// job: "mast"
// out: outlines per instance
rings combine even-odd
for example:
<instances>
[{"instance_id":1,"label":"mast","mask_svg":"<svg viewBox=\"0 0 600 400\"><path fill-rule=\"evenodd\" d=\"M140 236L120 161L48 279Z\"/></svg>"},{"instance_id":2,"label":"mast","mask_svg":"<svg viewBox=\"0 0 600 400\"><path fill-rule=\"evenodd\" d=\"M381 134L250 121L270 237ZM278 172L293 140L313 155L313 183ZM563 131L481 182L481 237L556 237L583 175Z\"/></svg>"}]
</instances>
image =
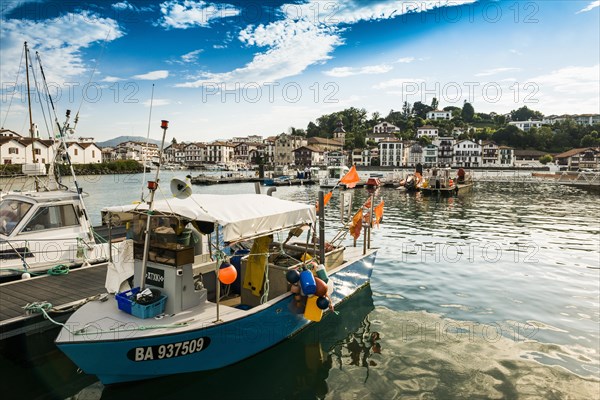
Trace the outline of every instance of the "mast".
<instances>
[{"instance_id":1,"label":"mast","mask_svg":"<svg viewBox=\"0 0 600 400\"><path fill-rule=\"evenodd\" d=\"M26 73L27 91L28 105L28 109L30 124L30 128L29 128L31 140L32 140L31 144L32 148L32 163L35 164L35 145L34 126L32 116L31 98L30 91L29 66L29 50L26 42L24 42L25 54L25 59L26 67L25 65ZM34 179L35 185L35 190L38 191L39 189L39 184L37 179Z\"/></svg>"},{"instance_id":2,"label":"mast","mask_svg":"<svg viewBox=\"0 0 600 400\"><path fill-rule=\"evenodd\" d=\"M141 278L140 291L145 290L145 285L147 269L148 256L150 244L150 239L151 219L154 208L154 200L155 192L158 188L159 182L159 176L162 160L162 154L164 146L165 138L169 120L161 120L161 128L163 132L161 144L159 152L159 159L154 181L148 181L148 188L150 192L150 198L148 203L148 207L145 232L145 237L143 254Z\"/></svg>"}]
</instances>

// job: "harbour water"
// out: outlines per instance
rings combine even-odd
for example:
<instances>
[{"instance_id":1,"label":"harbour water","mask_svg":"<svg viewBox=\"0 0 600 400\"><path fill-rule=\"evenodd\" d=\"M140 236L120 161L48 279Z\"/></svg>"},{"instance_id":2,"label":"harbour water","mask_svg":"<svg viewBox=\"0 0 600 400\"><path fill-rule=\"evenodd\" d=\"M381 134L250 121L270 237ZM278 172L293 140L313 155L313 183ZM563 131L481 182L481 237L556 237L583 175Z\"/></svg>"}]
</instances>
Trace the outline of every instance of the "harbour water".
<instances>
[{"instance_id":1,"label":"harbour water","mask_svg":"<svg viewBox=\"0 0 600 400\"><path fill-rule=\"evenodd\" d=\"M370 285L327 318L288 341L239 364L213 372L181 375L134 383L105 387L92 376L79 373L74 365L49 343L57 332L22 341L0 359L1 382L15 387L14 398L66 398L89 399L135 398L276 399L461 399L468 398L513 399L591 399L600 397L600 203L596 194L565 186L479 183L472 193L458 198L427 198L393 189L380 189L386 204L382 225L373 232L373 244L380 249ZM90 195L85 202L95 225L100 223L101 207L140 200L142 174L80 177L80 184ZM315 202L319 188L315 186L278 187L274 196L304 202ZM252 193L253 183L194 187L196 193ZM326 209L329 233L342 226L338 216L338 193ZM355 191L355 207L367 198L365 189ZM161 172L162 182L185 172ZM169 196L168 185L163 185L162 194Z\"/></svg>"}]
</instances>

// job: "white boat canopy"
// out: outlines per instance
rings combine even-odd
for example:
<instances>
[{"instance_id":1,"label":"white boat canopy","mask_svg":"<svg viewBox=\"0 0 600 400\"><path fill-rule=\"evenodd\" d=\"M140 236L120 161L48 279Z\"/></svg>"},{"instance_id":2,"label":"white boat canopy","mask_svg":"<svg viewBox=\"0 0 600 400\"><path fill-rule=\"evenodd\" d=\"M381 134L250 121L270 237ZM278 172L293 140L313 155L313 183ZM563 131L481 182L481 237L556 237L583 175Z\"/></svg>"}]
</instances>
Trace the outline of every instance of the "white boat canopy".
<instances>
[{"instance_id":1,"label":"white boat canopy","mask_svg":"<svg viewBox=\"0 0 600 400\"><path fill-rule=\"evenodd\" d=\"M282 230L316 222L315 206L280 199L266 195L252 194L221 195L193 194L189 197L184 199L173 198L166 200L155 201L153 208L156 213L178 216L188 220L215 223L222 227L223 241L228 242L234 242L262 236ZM144 211L148 210L148 204L133 204L120 206L106 207L102 211L114 214Z\"/></svg>"}]
</instances>

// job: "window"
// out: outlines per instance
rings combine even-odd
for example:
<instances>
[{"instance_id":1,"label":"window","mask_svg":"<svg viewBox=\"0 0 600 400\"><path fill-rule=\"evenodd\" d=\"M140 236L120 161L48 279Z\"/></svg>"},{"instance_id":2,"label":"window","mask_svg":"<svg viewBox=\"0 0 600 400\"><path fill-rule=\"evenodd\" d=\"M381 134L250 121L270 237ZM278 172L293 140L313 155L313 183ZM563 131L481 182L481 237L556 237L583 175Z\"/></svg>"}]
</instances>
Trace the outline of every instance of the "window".
<instances>
[{"instance_id":1,"label":"window","mask_svg":"<svg viewBox=\"0 0 600 400\"><path fill-rule=\"evenodd\" d=\"M12 147L10 148L9 149L9 154L17 154L19 153L18 148Z\"/></svg>"},{"instance_id":2,"label":"window","mask_svg":"<svg viewBox=\"0 0 600 400\"><path fill-rule=\"evenodd\" d=\"M78 154L78 149L74 149L74 155L77 156Z\"/></svg>"},{"instance_id":3,"label":"window","mask_svg":"<svg viewBox=\"0 0 600 400\"><path fill-rule=\"evenodd\" d=\"M67 204L63 205L43 207L39 208L31 219L22 231L23 232L27 232L48 229L53 229L71 226L77 226L79 223L75 210L72 204Z\"/></svg>"},{"instance_id":4,"label":"window","mask_svg":"<svg viewBox=\"0 0 600 400\"><path fill-rule=\"evenodd\" d=\"M41 153L41 149L34 149L34 154L36 155L40 155Z\"/></svg>"},{"instance_id":5,"label":"window","mask_svg":"<svg viewBox=\"0 0 600 400\"><path fill-rule=\"evenodd\" d=\"M92 158L95 158L95 150L92 150Z\"/></svg>"},{"instance_id":6,"label":"window","mask_svg":"<svg viewBox=\"0 0 600 400\"><path fill-rule=\"evenodd\" d=\"M32 205L29 203L16 200L5 200L0 203L0 234L6 235L10 235L14 229L21 221L30 209Z\"/></svg>"}]
</instances>

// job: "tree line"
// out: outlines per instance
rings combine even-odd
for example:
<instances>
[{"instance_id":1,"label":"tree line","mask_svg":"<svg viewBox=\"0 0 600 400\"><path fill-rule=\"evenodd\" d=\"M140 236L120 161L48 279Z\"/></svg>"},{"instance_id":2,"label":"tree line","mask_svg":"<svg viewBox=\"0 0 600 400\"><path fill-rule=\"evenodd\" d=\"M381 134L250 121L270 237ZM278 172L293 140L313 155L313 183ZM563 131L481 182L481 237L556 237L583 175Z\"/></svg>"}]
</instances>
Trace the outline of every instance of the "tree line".
<instances>
[{"instance_id":1,"label":"tree line","mask_svg":"<svg viewBox=\"0 0 600 400\"><path fill-rule=\"evenodd\" d=\"M457 139L484 140L491 140L500 145L504 145L519 149L534 149L551 153L556 153L579 147L600 147L600 125L580 125L572 120L567 120L539 128L533 128L526 133L513 125L509 125L506 116L493 113L477 113L472 104L465 102L462 107L449 106L442 109L451 113L451 120L428 120L425 114L438 108L439 102L435 97L430 105L418 101L412 104L405 102L400 110L391 109L385 117L378 112L369 114L365 108L350 107L341 111L323 115L308 123L306 129L289 128L288 133L301 136L331 138L340 119L346 132L346 150L375 146L374 142L367 142L367 135L373 131L373 127L382 122L386 121L400 128L400 132L395 134L397 138L404 140L415 140L417 128L426 125L432 125L438 127L440 136L452 136L455 128L462 128L463 133ZM524 106L510 112L510 121L542 120L542 113ZM429 142L426 137L419 140L425 144Z\"/></svg>"}]
</instances>

